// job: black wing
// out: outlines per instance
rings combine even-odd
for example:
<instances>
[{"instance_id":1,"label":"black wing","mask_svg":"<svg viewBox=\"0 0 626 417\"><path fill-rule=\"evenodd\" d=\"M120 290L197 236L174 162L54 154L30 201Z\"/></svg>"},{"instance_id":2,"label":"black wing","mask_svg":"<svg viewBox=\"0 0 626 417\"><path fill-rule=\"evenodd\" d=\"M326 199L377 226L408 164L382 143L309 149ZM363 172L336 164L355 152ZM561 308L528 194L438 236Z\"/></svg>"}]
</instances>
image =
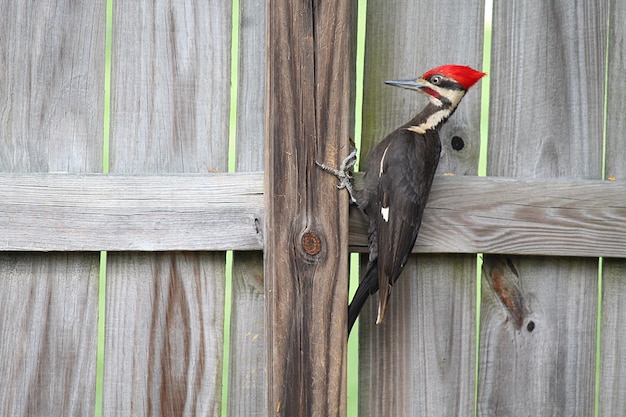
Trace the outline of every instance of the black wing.
<instances>
[{"instance_id":1,"label":"black wing","mask_svg":"<svg viewBox=\"0 0 626 417\"><path fill-rule=\"evenodd\" d=\"M397 280L405 265L416 241L423 213L439 158L440 147L438 136L434 138L414 134L405 130L397 130L385 150L379 167L377 211L369 216L376 216L376 231L378 247L377 263L379 290L379 304L377 324L383 320L393 285Z\"/></svg>"}]
</instances>

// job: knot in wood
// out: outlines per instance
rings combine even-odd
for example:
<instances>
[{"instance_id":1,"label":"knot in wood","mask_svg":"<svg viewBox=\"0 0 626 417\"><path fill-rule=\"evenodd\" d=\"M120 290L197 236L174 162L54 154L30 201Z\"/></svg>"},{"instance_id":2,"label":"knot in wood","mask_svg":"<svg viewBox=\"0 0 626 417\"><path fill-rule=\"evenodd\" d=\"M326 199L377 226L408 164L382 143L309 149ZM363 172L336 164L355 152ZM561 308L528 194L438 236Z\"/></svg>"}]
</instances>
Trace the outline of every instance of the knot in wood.
<instances>
[{"instance_id":1,"label":"knot in wood","mask_svg":"<svg viewBox=\"0 0 626 417\"><path fill-rule=\"evenodd\" d=\"M317 255L321 250L321 241L319 237L315 233L311 232L307 232L303 234L301 240L302 246L305 252L310 255Z\"/></svg>"}]
</instances>

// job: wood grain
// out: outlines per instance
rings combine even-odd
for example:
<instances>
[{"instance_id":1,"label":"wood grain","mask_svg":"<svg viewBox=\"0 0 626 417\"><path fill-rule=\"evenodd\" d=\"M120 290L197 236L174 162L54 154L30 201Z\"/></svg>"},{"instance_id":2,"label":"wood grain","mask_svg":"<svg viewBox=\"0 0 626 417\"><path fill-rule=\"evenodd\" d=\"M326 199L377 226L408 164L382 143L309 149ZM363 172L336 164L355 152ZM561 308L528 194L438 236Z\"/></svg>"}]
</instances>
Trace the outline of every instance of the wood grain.
<instances>
[{"instance_id":1,"label":"wood grain","mask_svg":"<svg viewBox=\"0 0 626 417\"><path fill-rule=\"evenodd\" d=\"M0 174L0 234L0 250L261 250L263 246L263 173L230 174L116 175L83 174ZM418 240L414 249L416 253L483 253L626 257L626 183L617 181L521 179L490 177L440 177L435 180ZM349 250L366 252L366 222L358 212L351 211Z\"/></svg>"},{"instance_id":2,"label":"wood grain","mask_svg":"<svg viewBox=\"0 0 626 417\"><path fill-rule=\"evenodd\" d=\"M0 209L5 215L0 218L3 250L198 250L261 249L263 242L262 225L263 213L262 174L258 174L151 175L143 176L38 174L34 175L6 174L0 176L0 195Z\"/></svg>"},{"instance_id":3,"label":"wood grain","mask_svg":"<svg viewBox=\"0 0 626 417\"><path fill-rule=\"evenodd\" d=\"M626 396L622 395L626 390L626 319L626 302L626 256L621 255L621 259L603 259L602 278L602 303L600 353L600 379L598 407L600 416L611 416L626 415ZM626 39L626 33L620 29L620 23L626 19L626 2L610 2L609 16L607 85L606 146L605 177L623 182L626 177L626 142L623 137L626 126L626 115L623 110L626 102L623 92L626 87L626 56L623 52Z\"/></svg>"},{"instance_id":4,"label":"wood grain","mask_svg":"<svg viewBox=\"0 0 626 417\"><path fill-rule=\"evenodd\" d=\"M62 0L54 2L17 2L2 0L0 4L0 158L0 172L25 173L60 171L69 172L97 172L101 170L103 129L104 39L105 1L79 2ZM98 284L98 255L93 253L1 253L0 259L0 416L81 416L94 414L96 367ZM0 239L5 239L5 226Z\"/></svg>"},{"instance_id":5,"label":"wood grain","mask_svg":"<svg viewBox=\"0 0 626 417\"><path fill-rule=\"evenodd\" d=\"M473 384L475 368L475 281L468 277L468 271L475 270L476 256L458 255L418 256L409 263L394 288L387 318L381 325L375 325L376 309L370 306L377 304L371 301L359 320L361 346L359 352L360 403L359 416L428 416L435 409L440 416L461 416L472 415L474 392Z\"/></svg>"},{"instance_id":6,"label":"wood grain","mask_svg":"<svg viewBox=\"0 0 626 417\"><path fill-rule=\"evenodd\" d=\"M601 179L602 151L603 81L605 54L607 2L561 1L514 1L494 3L489 141L488 175L519 177ZM520 287L530 311L520 331L507 321L509 317L484 280L481 312L478 416L512 416L593 415L594 403L598 261L579 252L579 258L510 257L510 261L519 274ZM551 213L555 225L561 222L561 210ZM575 241L561 244L576 246ZM589 240L588 236L580 236L579 240Z\"/></svg>"},{"instance_id":7,"label":"wood grain","mask_svg":"<svg viewBox=\"0 0 626 417\"><path fill-rule=\"evenodd\" d=\"M521 279L525 298L530 310L520 330L506 312L487 283L483 280L481 315L479 377L479 415L492 416L525 416L580 415L580 410L593 410L594 402L595 352L595 329L597 306L597 269L585 268L592 260L576 259L569 263L559 261L555 258L515 258L515 265ZM584 271L585 275L573 273L575 267Z\"/></svg>"},{"instance_id":8,"label":"wood grain","mask_svg":"<svg viewBox=\"0 0 626 417\"><path fill-rule=\"evenodd\" d=\"M265 300L264 293L263 254L260 250L253 252L234 251L231 299L230 348L228 376L228 396L227 411L229 416L234 417L244 416L261 417L265 415L265 363L266 351L264 317ZM239 48L236 141L235 148L236 162L235 167L237 172L262 171L264 166L265 118L265 24L266 2L262 0L239 0ZM259 216L259 223L261 250L263 243L264 216ZM263 207L263 200L257 207Z\"/></svg>"},{"instance_id":9,"label":"wood grain","mask_svg":"<svg viewBox=\"0 0 626 417\"><path fill-rule=\"evenodd\" d=\"M614 416L623 415L626 410L626 398L623 394L626 387L626 352L624 348L626 341L626 328L624 317L626 317L626 304L624 300L626 296L626 260L605 258L603 262L602 279L602 303L600 353L599 415L606 416Z\"/></svg>"},{"instance_id":10,"label":"wood grain","mask_svg":"<svg viewBox=\"0 0 626 417\"><path fill-rule=\"evenodd\" d=\"M231 6L230 2L154 1L123 0L114 2L112 39L110 173L194 173L223 172L227 170L229 106L231 25ZM225 254L221 252L151 253L119 252L108 254L107 279L106 357L103 402L103 415L117 415L123 409L134 415L219 416L221 412ZM196 230L206 230L213 225L196 223Z\"/></svg>"},{"instance_id":11,"label":"wood grain","mask_svg":"<svg viewBox=\"0 0 626 417\"><path fill-rule=\"evenodd\" d=\"M344 195L337 192L333 178L316 166L315 159L336 165L348 154L349 108L349 3L297 2L286 0L273 0L267 3L268 64L266 71L266 160L265 164L266 204L265 288L266 304L266 359L267 381L266 414L281 416L346 416L347 265L348 205Z\"/></svg>"},{"instance_id":12,"label":"wood grain","mask_svg":"<svg viewBox=\"0 0 626 417\"><path fill-rule=\"evenodd\" d=\"M159 252L143 253L124 252L116 254L115 259L107 265L107 309L106 313L104 415L117 415L120 409L133 415L198 416L219 416L221 400L221 370L223 355L223 337L221 330L223 323L224 290L223 281L225 263L223 254L218 252L163 253Z\"/></svg>"},{"instance_id":13,"label":"wood grain","mask_svg":"<svg viewBox=\"0 0 626 417\"><path fill-rule=\"evenodd\" d=\"M624 234L623 219L626 214L625 183L604 181L521 179L490 177L465 177L439 177L435 179L415 250L422 252L529 254L577 256L624 256ZM365 244L365 226L361 219L355 215L351 230L351 244L360 250Z\"/></svg>"},{"instance_id":14,"label":"wood grain","mask_svg":"<svg viewBox=\"0 0 626 417\"><path fill-rule=\"evenodd\" d=\"M98 257L90 253L1 253L0 258L0 342L0 376L4 382L0 391L0 414L6 416L68 415L73 416L94 415L96 361L98 298Z\"/></svg>"},{"instance_id":15,"label":"wood grain","mask_svg":"<svg viewBox=\"0 0 626 417\"><path fill-rule=\"evenodd\" d=\"M263 253L259 251L234 253L231 305L230 350L229 361L228 416L264 416L265 400L265 370L266 344L264 336L264 315L265 299L264 294Z\"/></svg>"}]
</instances>

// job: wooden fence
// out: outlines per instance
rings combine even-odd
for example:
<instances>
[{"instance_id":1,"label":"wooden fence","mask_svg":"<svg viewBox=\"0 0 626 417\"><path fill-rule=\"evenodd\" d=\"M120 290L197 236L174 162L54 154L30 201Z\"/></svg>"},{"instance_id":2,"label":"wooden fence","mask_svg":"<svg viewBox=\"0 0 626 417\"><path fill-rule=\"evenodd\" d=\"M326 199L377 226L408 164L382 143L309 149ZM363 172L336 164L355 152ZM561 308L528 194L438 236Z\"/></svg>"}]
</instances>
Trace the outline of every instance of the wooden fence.
<instances>
[{"instance_id":1,"label":"wooden fence","mask_svg":"<svg viewBox=\"0 0 626 417\"><path fill-rule=\"evenodd\" d=\"M336 164L346 155L354 93L356 3L239 0L236 133L230 123L232 5L225 1L115 0L37 2L0 0L0 297L0 416L95 415L97 391L102 393L102 415L212 415L247 416L346 415L345 303L348 250L364 252L367 243L361 218L348 214L346 196L312 164L315 158ZM473 89L442 132L442 161L437 178L414 254L397 286L385 324L374 326L375 302L366 306L359 328L359 416L626 416L626 184L626 104L625 1L514 0L494 3L489 78L487 177L477 177L480 148L480 88ZM368 3L365 47L362 158L386 133L416 112L424 101L409 92L386 87L381 80L417 75L432 66L454 62L482 68L485 4L437 0L400 0ZM227 250L233 250L229 353L224 351L225 267ZM228 173L229 132L235 132L235 173ZM477 253L483 253L482 286L477 286ZM228 400L222 405L222 383L228 385ZM222 366L228 366L228 381L222 381ZM110 62L104 54L110 39Z\"/></svg>"}]
</instances>

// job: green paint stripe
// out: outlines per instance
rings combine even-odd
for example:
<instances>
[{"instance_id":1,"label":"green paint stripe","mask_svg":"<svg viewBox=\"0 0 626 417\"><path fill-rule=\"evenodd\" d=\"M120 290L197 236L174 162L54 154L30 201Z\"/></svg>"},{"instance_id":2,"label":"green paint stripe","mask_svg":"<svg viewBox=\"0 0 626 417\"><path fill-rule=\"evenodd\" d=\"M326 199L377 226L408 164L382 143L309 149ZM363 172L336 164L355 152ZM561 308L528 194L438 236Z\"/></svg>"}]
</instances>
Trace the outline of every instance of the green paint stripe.
<instances>
[{"instance_id":1,"label":"green paint stripe","mask_svg":"<svg viewBox=\"0 0 626 417\"><path fill-rule=\"evenodd\" d=\"M228 157L228 172L235 172L237 168L236 151L237 117L238 101L239 39L239 7L239 0L233 0L232 5L231 38L231 63L230 86L229 130ZM226 417L228 413L229 369L230 355L229 357L230 337L232 284L233 268L233 251L226 251L226 260L224 297L225 301L224 310L224 331L222 373L222 399L221 416Z\"/></svg>"},{"instance_id":2,"label":"green paint stripe","mask_svg":"<svg viewBox=\"0 0 626 417\"><path fill-rule=\"evenodd\" d=\"M98 295L97 345L96 360L96 370L95 393L94 416L101 417L103 405L104 373L105 345L106 283L107 255L106 251L100 251ZM105 32L105 52L104 85L103 132L102 165L102 173L109 174L110 134L111 84L112 29L113 13L113 0L107 0L106 5Z\"/></svg>"},{"instance_id":3,"label":"green paint stripe","mask_svg":"<svg viewBox=\"0 0 626 417\"><path fill-rule=\"evenodd\" d=\"M233 260L233 251L226 251L226 258L225 280L224 297L225 301L224 316L224 331L222 373L222 395L221 416L226 417L228 414L228 400L229 378L229 357L230 335L231 306L232 288Z\"/></svg>"},{"instance_id":4,"label":"green paint stripe","mask_svg":"<svg viewBox=\"0 0 626 417\"><path fill-rule=\"evenodd\" d=\"M238 60L239 52L239 0L233 0L232 9L231 45L231 79L229 121L229 139L228 172L236 172L236 144L237 122L238 90L238 68L239 64Z\"/></svg>"},{"instance_id":5,"label":"green paint stripe","mask_svg":"<svg viewBox=\"0 0 626 417\"><path fill-rule=\"evenodd\" d=\"M490 89L490 80L489 74L481 81L481 97L480 140L478 176L487 176L488 141L489 125ZM482 279L483 253L477 254L476 269L476 287L475 338L475 369L474 392L474 416L478 416L479 383L480 353L480 330ZM491 66L492 30L493 8L493 0L487 0L485 3L483 51L482 71L489 73Z\"/></svg>"},{"instance_id":6,"label":"green paint stripe","mask_svg":"<svg viewBox=\"0 0 626 417\"><path fill-rule=\"evenodd\" d=\"M106 273L107 251L100 251L99 282L98 295L98 329L97 334L96 375L96 383L95 404L94 413L95 417L99 417L102 415L103 399L104 371L104 354L105 347L104 343L105 333L105 314L106 292Z\"/></svg>"},{"instance_id":7,"label":"green paint stripe","mask_svg":"<svg viewBox=\"0 0 626 417\"><path fill-rule=\"evenodd\" d=\"M357 149L361 149L363 124L362 116L363 110L364 71L367 11L367 0L358 0L355 65L355 89L354 118L355 122L354 129L354 141ZM347 363L347 416L354 416L358 415L359 395L359 319L357 321L348 340ZM350 300L359 285L360 277L360 255L353 252L350 256ZM358 158L353 170L358 171L360 162Z\"/></svg>"},{"instance_id":8,"label":"green paint stripe","mask_svg":"<svg viewBox=\"0 0 626 417\"><path fill-rule=\"evenodd\" d=\"M596 335L595 375L594 400L594 417L598 417L599 413L601 366L601 343L602 309L603 273L603 258L600 256L598 264L598 283L597 306ZM611 3L609 5L606 21L605 59L604 90L602 140L602 167L601 178L606 181L606 157L607 135L607 126L609 75L610 17Z\"/></svg>"}]
</instances>

